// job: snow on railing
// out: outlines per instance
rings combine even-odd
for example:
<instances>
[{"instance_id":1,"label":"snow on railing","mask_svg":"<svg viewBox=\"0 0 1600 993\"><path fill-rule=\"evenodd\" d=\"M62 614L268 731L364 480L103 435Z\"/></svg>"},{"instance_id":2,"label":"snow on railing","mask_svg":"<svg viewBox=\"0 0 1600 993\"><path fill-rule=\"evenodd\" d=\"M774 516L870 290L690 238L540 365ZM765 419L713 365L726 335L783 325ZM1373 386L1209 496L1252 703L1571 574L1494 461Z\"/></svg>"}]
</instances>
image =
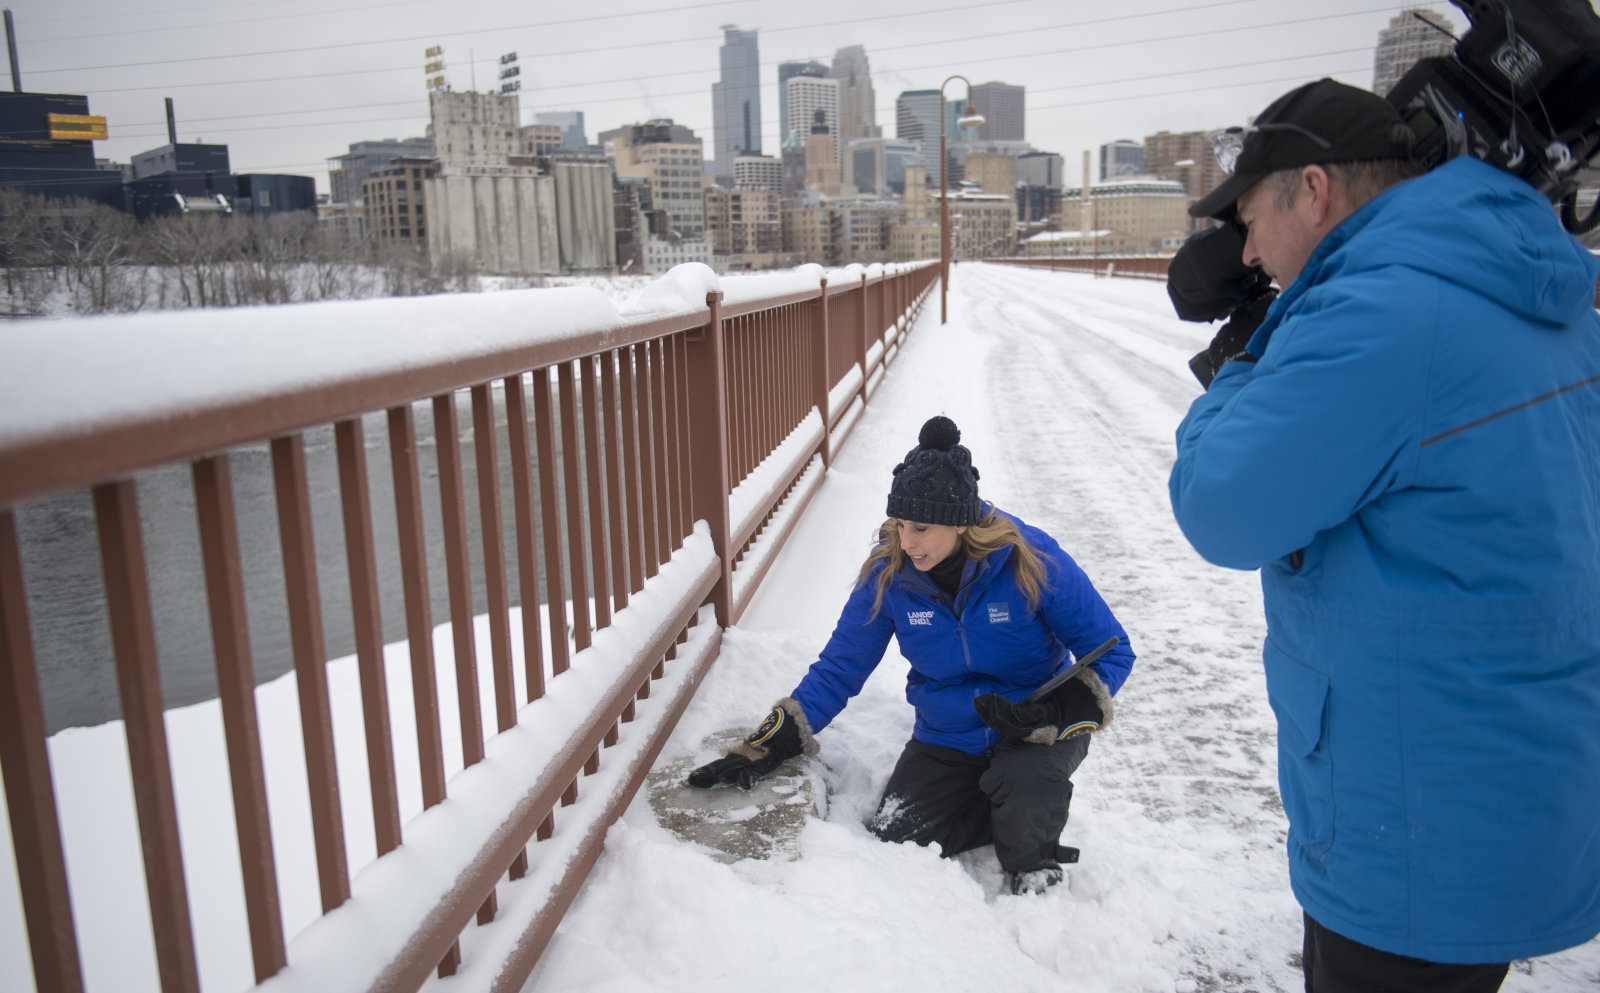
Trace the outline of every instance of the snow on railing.
<instances>
[{"instance_id":1,"label":"snow on railing","mask_svg":"<svg viewBox=\"0 0 1600 993\"><path fill-rule=\"evenodd\" d=\"M516 988L527 975L597 857L605 831L627 803L865 404L865 373L877 382L937 278L934 264L718 278L703 266L681 266L620 309L595 289L568 289L77 319L11 325L0 375L0 756L13 852L0 877L0 924L0 988L194 991L205 988L421 990L447 974L452 989ZM52 596L88 605L78 627L110 624L104 664L115 667L121 721L52 739L44 702L66 692L35 659L61 657L64 636L36 606ZM188 713L162 712L162 676L174 662L169 616L212 633L201 664L214 668L217 698ZM98 534L98 557L68 562L49 526ZM200 536L192 566L162 543L171 532ZM352 656L328 662L335 627L351 640ZM113 852L129 852L115 872L91 870ZM62 828L82 798L96 813ZM275 508L276 526L246 510Z\"/></svg>"}]
</instances>

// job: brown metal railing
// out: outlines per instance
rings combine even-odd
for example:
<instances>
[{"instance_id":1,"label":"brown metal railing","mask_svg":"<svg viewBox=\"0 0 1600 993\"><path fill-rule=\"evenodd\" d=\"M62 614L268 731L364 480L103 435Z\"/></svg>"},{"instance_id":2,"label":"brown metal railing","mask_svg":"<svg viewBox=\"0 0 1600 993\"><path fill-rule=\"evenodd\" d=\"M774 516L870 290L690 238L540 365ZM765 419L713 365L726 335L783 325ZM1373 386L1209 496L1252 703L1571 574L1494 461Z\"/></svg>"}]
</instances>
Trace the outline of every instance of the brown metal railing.
<instances>
[{"instance_id":1,"label":"brown metal railing","mask_svg":"<svg viewBox=\"0 0 1600 993\"><path fill-rule=\"evenodd\" d=\"M186 366L211 389L94 418L73 410L73 347L125 348L137 329L179 327L184 333L152 338L146 359L173 361L207 330L193 315L80 322L34 353L50 409L0 415L0 759L36 990L55 992L86 988L54 790L17 514L31 502L67 490L91 489L161 988L172 993L201 987L185 877L135 472L189 463L207 603L214 658L254 975L263 989L277 989L292 964L295 988L329 988L327 976L359 974L358 989L410 991L461 966L464 934L492 966L472 971L474 989L518 990L598 857L604 831L628 803L783 540L850 427L843 414L864 402L927 298L938 269L931 263L811 279L743 283L734 303L713 291L702 308L632 322L561 319L559 330L541 326L540 307L567 290L459 298L437 310L469 343L440 355L435 336L411 352L389 325L395 312L342 304L264 310L251 319L272 330L315 325L329 335L265 388L222 350L209 366ZM267 797L230 450L268 442L286 598L283 616L266 620L290 632L321 913L300 935L359 935L360 949L287 935ZM308 466L307 431L332 426L370 795L340 800ZM386 670L364 414L386 425L408 668ZM429 555L442 550L458 712L439 713ZM377 857L364 868L350 865L344 817L352 808L371 821ZM396 782L395 724L414 729L418 783ZM431 441L437 466L438 524L425 520L421 449ZM324 349L374 355L330 377L319 368ZM408 674L412 712L391 713L388 679ZM460 731L459 773L444 748L446 720ZM496 891L520 884L527 892L502 914ZM422 811L402 821L404 790L419 791ZM492 717L480 712L479 678L492 681ZM470 424L456 423L459 392L470 397ZM502 506L501 466L508 465L513 506ZM479 580L488 611L475 619L473 579ZM422 901L387 898L428 885ZM431 413L431 439L418 430L417 413ZM475 515L482 547L470 543L468 518Z\"/></svg>"},{"instance_id":2,"label":"brown metal railing","mask_svg":"<svg viewBox=\"0 0 1600 993\"><path fill-rule=\"evenodd\" d=\"M1090 272L1099 275L1166 280L1171 257L1133 256L1128 257L1070 258L1026 257L997 257L982 260L993 263L1061 271ZM1595 306L1600 309L1600 281L1596 282Z\"/></svg>"},{"instance_id":3,"label":"brown metal railing","mask_svg":"<svg viewBox=\"0 0 1600 993\"><path fill-rule=\"evenodd\" d=\"M982 261L993 263L1061 271L1091 272L1097 275L1166 280L1170 256L1113 256L1061 258L1014 256L989 258Z\"/></svg>"}]
</instances>

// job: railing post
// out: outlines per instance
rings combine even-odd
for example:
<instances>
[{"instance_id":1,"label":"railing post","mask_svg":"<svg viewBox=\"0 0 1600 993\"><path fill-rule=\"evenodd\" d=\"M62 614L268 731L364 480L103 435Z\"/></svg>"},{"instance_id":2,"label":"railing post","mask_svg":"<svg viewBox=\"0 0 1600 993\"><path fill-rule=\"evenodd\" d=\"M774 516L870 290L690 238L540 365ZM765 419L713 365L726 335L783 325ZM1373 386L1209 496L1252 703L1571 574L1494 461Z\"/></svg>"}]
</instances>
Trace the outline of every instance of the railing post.
<instances>
[{"instance_id":1,"label":"railing post","mask_svg":"<svg viewBox=\"0 0 1600 993\"><path fill-rule=\"evenodd\" d=\"M46 742L47 735L29 622L20 551L12 511L0 509L0 756L17 873L37 989L77 993L83 989L82 970L74 926L57 807Z\"/></svg>"},{"instance_id":2,"label":"railing post","mask_svg":"<svg viewBox=\"0 0 1600 993\"><path fill-rule=\"evenodd\" d=\"M825 469L831 465L831 446L829 438L831 428L830 393L831 389L830 374L828 310L828 284L825 274L820 281L820 288L813 311L810 327L812 339L811 398L822 420L824 430L819 446Z\"/></svg>"},{"instance_id":3,"label":"railing post","mask_svg":"<svg viewBox=\"0 0 1600 993\"><path fill-rule=\"evenodd\" d=\"M731 564L729 560L729 516L728 501L730 485L726 398L726 377L720 290L707 292L709 316L704 328L685 334L687 371L692 517L707 521L720 573L711 595L719 627L731 625Z\"/></svg>"},{"instance_id":4,"label":"railing post","mask_svg":"<svg viewBox=\"0 0 1600 993\"><path fill-rule=\"evenodd\" d=\"M856 339L856 357L861 373L860 395L864 405L868 399L868 384L871 378L868 366L868 331L869 325L867 299L867 278L864 272L860 276L858 314L860 327Z\"/></svg>"}]
</instances>

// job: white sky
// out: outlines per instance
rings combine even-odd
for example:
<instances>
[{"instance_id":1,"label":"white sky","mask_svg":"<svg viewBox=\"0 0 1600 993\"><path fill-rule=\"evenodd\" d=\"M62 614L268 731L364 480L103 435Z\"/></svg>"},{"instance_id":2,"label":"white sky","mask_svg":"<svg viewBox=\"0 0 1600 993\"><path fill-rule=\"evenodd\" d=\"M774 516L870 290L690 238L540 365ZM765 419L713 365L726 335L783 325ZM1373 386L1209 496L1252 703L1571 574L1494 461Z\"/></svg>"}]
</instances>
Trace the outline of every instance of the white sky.
<instances>
[{"instance_id":1,"label":"white sky","mask_svg":"<svg viewBox=\"0 0 1600 993\"><path fill-rule=\"evenodd\" d=\"M120 161L166 142L164 97L174 98L180 142L227 143L234 171L311 174L326 191L326 160L360 140L421 136L427 123L424 49L442 44L452 89L497 89L498 57L513 50L521 56L523 122L536 111L582 110L590 141L600 131L662 115L692 128L711 145L711 84L718 79L722 24L760 30L763 151L777 153L777 64L808 58L829 64L838 47L864 45L873 71L878 121L892 137L895 96L906 89L935 89L951 74L1027 87L1027 138L1037 148L1063 154L1069 183L1078 179L1082 152L1111 140L1240 123L1291 86L1326 74L1368 87L1377 34L1405 4L1372 0L1283 3L1279 0L1004 0L964 4L941 0L811 0L801 4L764 0L607 0L581 5L505 0L368 0L221 0L20 0L12 4L24 91L87 94L91 112L107 117L111 138L96 144L96 155ZM1421 5L1445 12L1460 34L1466 19L1447 2ZM945 91L953 99L964 93L958 80Z\"/></svg>"}]
</instances>

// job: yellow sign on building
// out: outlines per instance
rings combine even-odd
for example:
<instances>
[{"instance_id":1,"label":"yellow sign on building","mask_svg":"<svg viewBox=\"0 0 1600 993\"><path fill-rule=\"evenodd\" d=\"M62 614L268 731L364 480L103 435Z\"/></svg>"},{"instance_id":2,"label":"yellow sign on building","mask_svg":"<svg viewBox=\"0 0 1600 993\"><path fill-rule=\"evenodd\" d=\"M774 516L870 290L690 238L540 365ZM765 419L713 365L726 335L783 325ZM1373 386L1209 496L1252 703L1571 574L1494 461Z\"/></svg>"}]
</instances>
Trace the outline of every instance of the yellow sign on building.
<instances>
[{"instance_id":1,"label":"yellow sign on building","mask_svg":"<svg viewBox=\"0 0 1600 993\"><path fill-rule=\"evenodd\" d=\"M72 140L76 141L99 140L106 140L108 135L105 117L96 115L72 115L47 113L47 123L48 135L51 140Z\"/></svg>"}]
</instances>

